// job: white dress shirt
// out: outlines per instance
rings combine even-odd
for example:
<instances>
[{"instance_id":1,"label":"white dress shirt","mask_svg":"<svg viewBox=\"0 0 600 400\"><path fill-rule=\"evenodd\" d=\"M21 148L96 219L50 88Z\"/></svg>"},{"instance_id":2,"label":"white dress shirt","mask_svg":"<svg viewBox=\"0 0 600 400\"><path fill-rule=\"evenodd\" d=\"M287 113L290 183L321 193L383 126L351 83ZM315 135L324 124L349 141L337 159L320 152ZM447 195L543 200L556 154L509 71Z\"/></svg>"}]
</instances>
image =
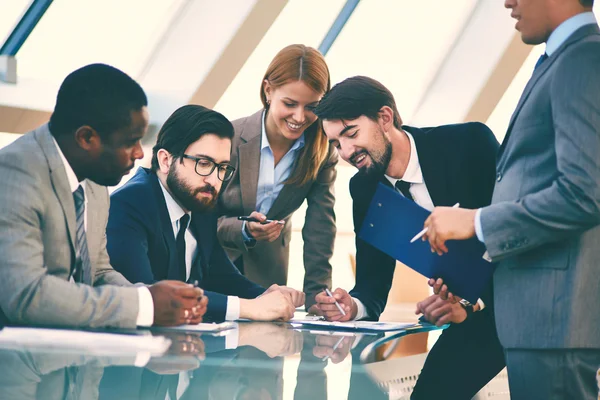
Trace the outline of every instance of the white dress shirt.
<instances>
[{"instance_id":1,"label":"white dress shirt","mask_svg":"<svg viewBox=\"0 0 600 400\"><path fill-rule=\"evenodd\" d=\"M150 326L153 324L154 316L154 306L151 293L146 286L140 286L138 289L138 301L139 309L136 324L139 326ZM64 166L70 187L72 193L76 191L80 185L77 177L64 155L55 139L53 138L55 144ZM88 203L87 196L85 196L84 207L84 229L87 229L87 205ZM85 193L86 186L85 181L81 181L81 185Z\"/></svg>"},{"instance_id":2,"label":"white dress shirt","mask_svg":"<svg viewBox=\"0 0 600 400\"><path fill-rule=\"evenodd\" d=\"M394 188L397 181L401 180L410 183L409 191L412 196L415 203L431 212L435 207L429 193L423 178L415 143L414 139L410 133L404 130L410 141L410 156L406 170L402 178L395 178L385 175L386 178ZM365 306L359 299L353 298L358 308L356 319L358 320L368 317L368 313ZM480 309L484 308L484 303L479 299L477 303L480 305ZM402 194L398 189L395 190L399 193Z\"/></svg>"},{"instance_id":3,"label":"white dress shirt","mask_svg":"<svg viewBox=\"0 0 600 400\"><path fill-rule=\"evenodd\" d=\"M180 220L186 213L178 203L173 198L163 185L159 179L160 186L164 196L173 230L174 236L176 238L179 231L179 226ZM190 228L191 218L185 233L184 238L186 250L185 260L186 266L186 281L189 279L193 262L197 254L197 240L193 235ZM240 311L240 301L238 296L227 296L228 299L225 320L235 320L239 319Z\"/></svg>"}]
</instances>

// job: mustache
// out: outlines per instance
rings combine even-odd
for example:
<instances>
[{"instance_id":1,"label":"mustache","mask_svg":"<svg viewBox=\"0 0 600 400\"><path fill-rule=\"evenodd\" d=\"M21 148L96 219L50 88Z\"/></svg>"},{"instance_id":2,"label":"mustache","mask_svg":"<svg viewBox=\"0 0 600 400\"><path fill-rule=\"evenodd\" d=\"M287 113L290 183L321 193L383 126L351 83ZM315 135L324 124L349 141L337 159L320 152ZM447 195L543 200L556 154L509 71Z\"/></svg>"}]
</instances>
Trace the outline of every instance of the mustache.
<instances>
[{"instance_id":1,"label":"mustache","mask_svg":"<svg viewBox=\"0 0 600 400\"><path fill-rule=\"evenodd\" d=\"M199 193L204 193L206 192L211 193L211 194L213 197L217 195L217 191L216 190L212 185L208 184L207 184L204 186L199 188L194 191L194 195L198 194Z\"/></svg>"}]
</instances>

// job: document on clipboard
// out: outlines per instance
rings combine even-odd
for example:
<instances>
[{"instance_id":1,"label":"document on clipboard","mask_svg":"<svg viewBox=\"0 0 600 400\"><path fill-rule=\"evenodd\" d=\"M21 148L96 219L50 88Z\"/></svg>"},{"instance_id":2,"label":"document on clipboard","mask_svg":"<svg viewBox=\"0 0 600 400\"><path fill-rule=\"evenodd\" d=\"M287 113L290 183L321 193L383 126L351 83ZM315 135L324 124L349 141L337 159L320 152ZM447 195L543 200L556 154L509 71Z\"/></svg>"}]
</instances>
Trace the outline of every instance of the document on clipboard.
<instances>
[{"instance_id":1,"label":"document on clipboard","mask_svg":"<svg viewBox=\"0 0 600 400\"><path fill-rule=\"evenodd\" d=\"M428 278L442 278L452 293L474 303L480 298L483 291L488 284L493 274L493 265L486 256L485 246L475 238L463 241L447 241L448 252L440 256L432 252L429 243L420 240L410 243L415 234L423 229L424 222L431 213L414 202L407 199L392 189L380 183L372 200L358 236L361 239L418 272Z\"/></svg>"}]
</instances>

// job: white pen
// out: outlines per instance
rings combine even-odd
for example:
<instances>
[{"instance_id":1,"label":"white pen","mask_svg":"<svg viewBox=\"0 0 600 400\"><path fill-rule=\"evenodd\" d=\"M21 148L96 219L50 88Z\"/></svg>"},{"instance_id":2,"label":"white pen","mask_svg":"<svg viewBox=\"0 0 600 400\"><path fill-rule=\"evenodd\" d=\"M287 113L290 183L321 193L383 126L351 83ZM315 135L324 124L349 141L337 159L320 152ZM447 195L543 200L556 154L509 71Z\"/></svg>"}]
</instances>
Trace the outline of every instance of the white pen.
<instances>
[{"instance_id":1,"label":"white pen","mask_svg":"<svg viewBox=\"0 0 600 400\"><path fill-rule=\"evenodd\" d=\"M410 241L410 243L412 243L421 238L428 230L428 228L426 227L414 236ZM457 208L461 205L458 203L456 203L456 204L451 207L453 208Z\"/></svg>"},{"instance_id":2,"label":"white pen","mask_svg":"<svg viewBox=\"0 0 600 400\"><path fill-rule=\"evenodd\" d=\"M339 311L341 312L343 316L346 316L346 313L337 301L338 300L335 300L335 304ZM328 288L325 288L325 291L328 296L332 298L334 298L334 297L331 292Z\"/></svg>"}]
</instances>

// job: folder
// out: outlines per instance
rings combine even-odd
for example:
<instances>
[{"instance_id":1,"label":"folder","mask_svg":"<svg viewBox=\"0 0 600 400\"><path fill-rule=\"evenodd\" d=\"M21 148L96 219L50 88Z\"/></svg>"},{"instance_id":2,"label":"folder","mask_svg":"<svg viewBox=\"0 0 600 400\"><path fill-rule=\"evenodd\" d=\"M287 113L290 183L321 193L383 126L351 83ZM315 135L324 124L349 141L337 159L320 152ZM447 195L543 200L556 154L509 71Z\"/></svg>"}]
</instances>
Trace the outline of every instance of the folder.
<instances>
[{"instance_id":1,"label":"folder","mask_svg":"<svg viewBox=\"0 0 600 400\"><path fill-rule=\"evenodd\" d=\"M372 200L358 236L361 239L428 278L442 278L452 293L474 303L480 298L482 293L490 281L493 273L493 264L484 258L486 250L484 245L476 238L463 241L446 241L448 252L440 256L432 252L429 243L421 240L410 243L411 239L421 230L430 212L412 201L407 199L394 190L380 183Z\"/></svg>"}]
</instances>

